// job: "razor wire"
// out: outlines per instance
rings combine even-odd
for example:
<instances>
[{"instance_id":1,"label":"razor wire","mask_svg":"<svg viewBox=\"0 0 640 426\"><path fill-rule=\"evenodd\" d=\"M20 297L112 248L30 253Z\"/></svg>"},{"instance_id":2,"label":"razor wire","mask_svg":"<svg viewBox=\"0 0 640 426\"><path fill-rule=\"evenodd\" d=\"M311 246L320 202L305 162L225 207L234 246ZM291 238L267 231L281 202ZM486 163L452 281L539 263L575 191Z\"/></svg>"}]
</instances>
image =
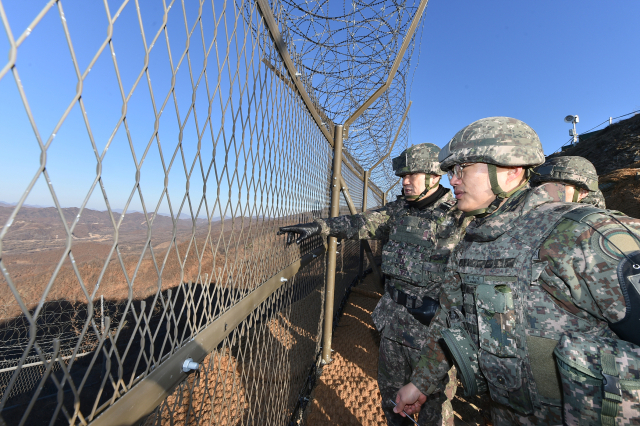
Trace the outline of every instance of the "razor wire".
<instances>
[{"instance_id":1,"label":"razor wire","mask_svg":"<svg viewBox=\"0 0 640 426\"><path fill-rule=\"evenodd\" d=\"M334 123L342 123L386 80L419 3L411 0L397 1L349 1L307 0L303 1L281 0L280 8L284 27L283 33L299 67L301 78L309 92L313 93L319 106ZM413 75L419 59L412 56L414 49L420 50L421 31L418 31L402 61L398 73L391 86L349 129L349 136L344 142L345 147L360 165L368 169L389 151L396 131L408 103ZM381 188L388 188L396 179L391 168L391 159L407 147L409 134L409 121L404 126L391 156L384 161L383 166L372 171L372 180Z\"/></svg>"},{"instance_id":2,"label":"razor wire","mask_svg":"<svg viewBox=\"0 0 640 426\"><path fill-rule=\"evenodd\" d=\"M295 90L254 1L163 1L153 5L131 0L98 3L49 0L43 6L0 0L0 21L6 36L6 62L0 72L4 111L20 111L2 130L21 142L15 150L2 143L3 167L13 167L21 196L9 205L0 205L0 419L8 424L90 424L126 395L227 312L294 261L323 246L320 239L289 247L276 234L278 227L328 216L332 151ZM325 269L323 256L318 256L242 319L192 373L187 375L146 420L144 424L281 424L293 418L310 371L317 365L322 335ZM349 20L361 19L379 31L385 47L331 60L353 62L350 70L319 63L321 42L293 46L308 15L294 15L293 3L274 1L271 5L295 59L305 73L320 69L323 83L304 77L305 85L324 116L337 121L369 96L386 71L415 8L391 2L363 3L340 19L325 17L324 26L345 25L352 30L330 33L338 52L366 28ZM404 110L410 84L411 61L406 58L390 90L352 127L347 147L343 173L357 208L363 208L363 170L385 154ZM340 246L335 304L338 309L358 275L359 243L345 240ZM380 207L390 166L385 163L370 181L366 208ZM406 147L406 126L395 149ZM48 70L35 79L32 69ZM379 257L381 244L373 243L374 253ZM55 98L46 97L54 84Z\"/></svg>"}]
</instances>

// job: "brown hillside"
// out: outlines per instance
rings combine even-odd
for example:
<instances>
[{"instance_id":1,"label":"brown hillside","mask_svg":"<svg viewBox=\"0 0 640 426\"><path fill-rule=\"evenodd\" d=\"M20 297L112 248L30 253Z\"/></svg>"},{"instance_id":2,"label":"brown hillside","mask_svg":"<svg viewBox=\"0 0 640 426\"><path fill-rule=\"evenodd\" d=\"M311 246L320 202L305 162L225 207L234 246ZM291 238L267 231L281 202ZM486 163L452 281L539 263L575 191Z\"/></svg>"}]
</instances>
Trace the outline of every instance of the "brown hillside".
<instances>
[{"instance_id":1,"label":"brown hillside","mask_svg":"<svg viewBox=\"0 0 640 426\"><path fill-rule=\"evenodd\" d=\"M620 211L631 217L640 218L640 161L628 168L624 168L613 171L599 178L599 186L605 197L607 208Z\"/></svg>"},{"instance_id":2,"label":"brown hillside","mask_svg":"<svg viewBox=\"0 0 640 426\"><path fill-rule=\"evenodd\" d=\"M170 217L150 214L148 222L144 214L139 212L129 213L123 216L119 213L114 213L112 218L107 213L84 208L78 222L72 232L72 239L74 243L94 242L95 243L112 244L114 233L114 223L119 226L119 235L120 249L126 251L139 251L146 241L148 229L152 228L152 239L169 240L173 231L173 221ZM42 208L22 207L13 221L3 240L2 255L32 252L65 247L67 233L57 208ZM193 220L179 219L176 223L178 234L190 234L193 226ZM67 226L71 227L79 212L79 208L63 208L63 212ZM10 206L0 206L0 223L5 224L16 207ZM199 218L195 223L198 228L207 227L207 221ZM214 229L219 227L220 221L212 224Z\"/></svg>"},{"instance_id":3,"label":"brown hillside","mask_svg":"<svg viewBox=\"0 0 640 426\"><path fill-rule=\"evenodd\" d=\"M196 221L181 219L176 221L175 235L171 218L163 216L149 216L149 221L140 213L131 213L122 218L118 233L114 232L113 222L107 213L85 209L72 235L70 255L65 255L66 230L56 208L24 208L16 216L3 240L1 258L6 271L24 304L31 310L40 302L64 301L72 303L88 303L93 291L110 301L142 300L156 293L159 288L163 290L176 287L183 282L200 282L206 280L224 286L232 276L232 286L237 289L265 280L270 270L281 261L268 247L272 245L275 232L269 222L239 218L209 223L201 218ZM0 322L10 320L22 312L4 276L0 274ZM78 208L64 208L63 212L68 227L78 215ZM0 205L0 223L6 223L15 207ZM120 214L114 214L116 223L121 221ZM43 300L42 295L50 285L47 295Z\"/></svg>"}]
</instances>

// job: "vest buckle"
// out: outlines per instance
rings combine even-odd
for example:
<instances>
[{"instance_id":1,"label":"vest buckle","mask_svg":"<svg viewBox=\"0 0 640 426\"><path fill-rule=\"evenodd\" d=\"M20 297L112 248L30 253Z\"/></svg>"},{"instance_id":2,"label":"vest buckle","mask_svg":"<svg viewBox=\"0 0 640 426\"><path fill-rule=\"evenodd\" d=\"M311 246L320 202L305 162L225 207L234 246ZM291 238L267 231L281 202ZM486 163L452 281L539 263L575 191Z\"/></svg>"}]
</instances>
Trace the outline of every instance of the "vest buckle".
<instances>
[{"instance_id":1,"label":"vest buckle","mask_svg":"<svg viewBox=\"0 0 640 426\"><path fill-rule=\"evenodd\" d=\"M619 377L610 375L602 372L603 378L603 392L608 393L621 397L622 396L620 384Z\"/></svg>"}]
</instances>

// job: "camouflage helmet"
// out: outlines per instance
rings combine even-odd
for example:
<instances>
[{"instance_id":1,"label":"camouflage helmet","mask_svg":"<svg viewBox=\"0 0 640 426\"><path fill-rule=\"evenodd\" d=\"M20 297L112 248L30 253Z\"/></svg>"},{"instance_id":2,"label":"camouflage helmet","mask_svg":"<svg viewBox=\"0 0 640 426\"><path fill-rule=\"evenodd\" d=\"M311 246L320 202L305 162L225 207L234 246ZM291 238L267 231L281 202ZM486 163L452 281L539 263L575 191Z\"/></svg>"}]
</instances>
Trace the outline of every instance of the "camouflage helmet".
<instances>
[{"instance_id":1,"label":"camouflage helmet","mask_svg":"<svg viewBox=\"0 0 640 426\"><path fill-rule=\"evenodd\" d=\"M474 122L460 130L447 144L440 152L438 159L443 170L447 170L457 164L466 163L487 163L488 171L492 191L496 196L495 200L487 207L464 213L468 216L478 216L491 214L497 209L502 200L509 197L526 186L529 179L524 180L520 185L509 191L503 190L499 184L497 174L497 167L523 167L527 168L537 166L543 163L545 158L540 140L536 132L524 122L513 118L505 117L488 117ZM528 171L525 176L529 176Z\"/></svg>"},{"instance_id":2,"label":"camouflage helmet","mask_svg":"<svg viewBox=\"0 0 640 426\"><path fill-rule=\"evenodd\" d=\"M598 176L595 168L591 162L584 158L579 156L564 156L549 159L541 166L534 170L534 176L530 179L533 184L552 181L557 182L567 183L592 192L598 190Z\"/></svg>"},{"instance_id":3,"label":"camouflage helmet","mask_svg":"<svg viewBox=\"0 0 640 426\"><path fill-rule=\"evenodd\" d=\"M443 170L447 170L456 164L471 162L492 164L498 166L536 166L542 164L545 158L540 140L536 132L524 122L513 118L505 117L490 117L475 121L458 132L440 152L438 159Z\"/></svg>"},{"instance_id":4,"label":"camouflage helmet","mask_svg":"<svg viewBox=\"0 0 640 426\"><path fill-rule=\"evenodd\" d=\"M440 167L438 160L438 155L440 152L440 148L433 144L429 143L424 143L412 146L403 151L400 155L392 160L393 169L396 175L399 176L421 172L429 175L431 174L440 176L444 174Z\"/></svg>"}]
</instances>

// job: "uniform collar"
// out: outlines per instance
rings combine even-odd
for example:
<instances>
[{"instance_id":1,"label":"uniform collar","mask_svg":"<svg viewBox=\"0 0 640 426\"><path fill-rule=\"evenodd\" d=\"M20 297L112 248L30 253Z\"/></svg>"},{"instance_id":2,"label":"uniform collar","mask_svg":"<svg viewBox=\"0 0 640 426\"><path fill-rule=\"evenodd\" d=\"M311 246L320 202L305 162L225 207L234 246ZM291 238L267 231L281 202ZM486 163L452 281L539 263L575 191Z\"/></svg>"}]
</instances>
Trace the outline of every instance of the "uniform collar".
<instances>
[{"instance_id":1,"label":"uniform collar","mask_svg":"<svg viewBox=\"0 0 640 426\"><path fill-rule=\"evenodd\" d=\"M437 207L446 202L453 202L453 197L450 190L440 185L435 193L428 197L422 200L414 202L409 202L405 200L406 203L409 208L414 208L419 210L423 210L428 208L433 209Z\"/></svg>"},{"instance_id":2,"label":"uniform collar","mask_svg":"<svg viewBox=\"0 0 640 426\"><path fill-rule=\"evenodd\" d=\"M552 202L564 202L564 184L549 182L532 189L527 185L507 199L504 204L497 209L494 213L486 217L476 219L469 224L466 231L465 240L470 241L493 241L513 227L517 218L521 217L542 204Z\"/></svg>"}]
</instances>

